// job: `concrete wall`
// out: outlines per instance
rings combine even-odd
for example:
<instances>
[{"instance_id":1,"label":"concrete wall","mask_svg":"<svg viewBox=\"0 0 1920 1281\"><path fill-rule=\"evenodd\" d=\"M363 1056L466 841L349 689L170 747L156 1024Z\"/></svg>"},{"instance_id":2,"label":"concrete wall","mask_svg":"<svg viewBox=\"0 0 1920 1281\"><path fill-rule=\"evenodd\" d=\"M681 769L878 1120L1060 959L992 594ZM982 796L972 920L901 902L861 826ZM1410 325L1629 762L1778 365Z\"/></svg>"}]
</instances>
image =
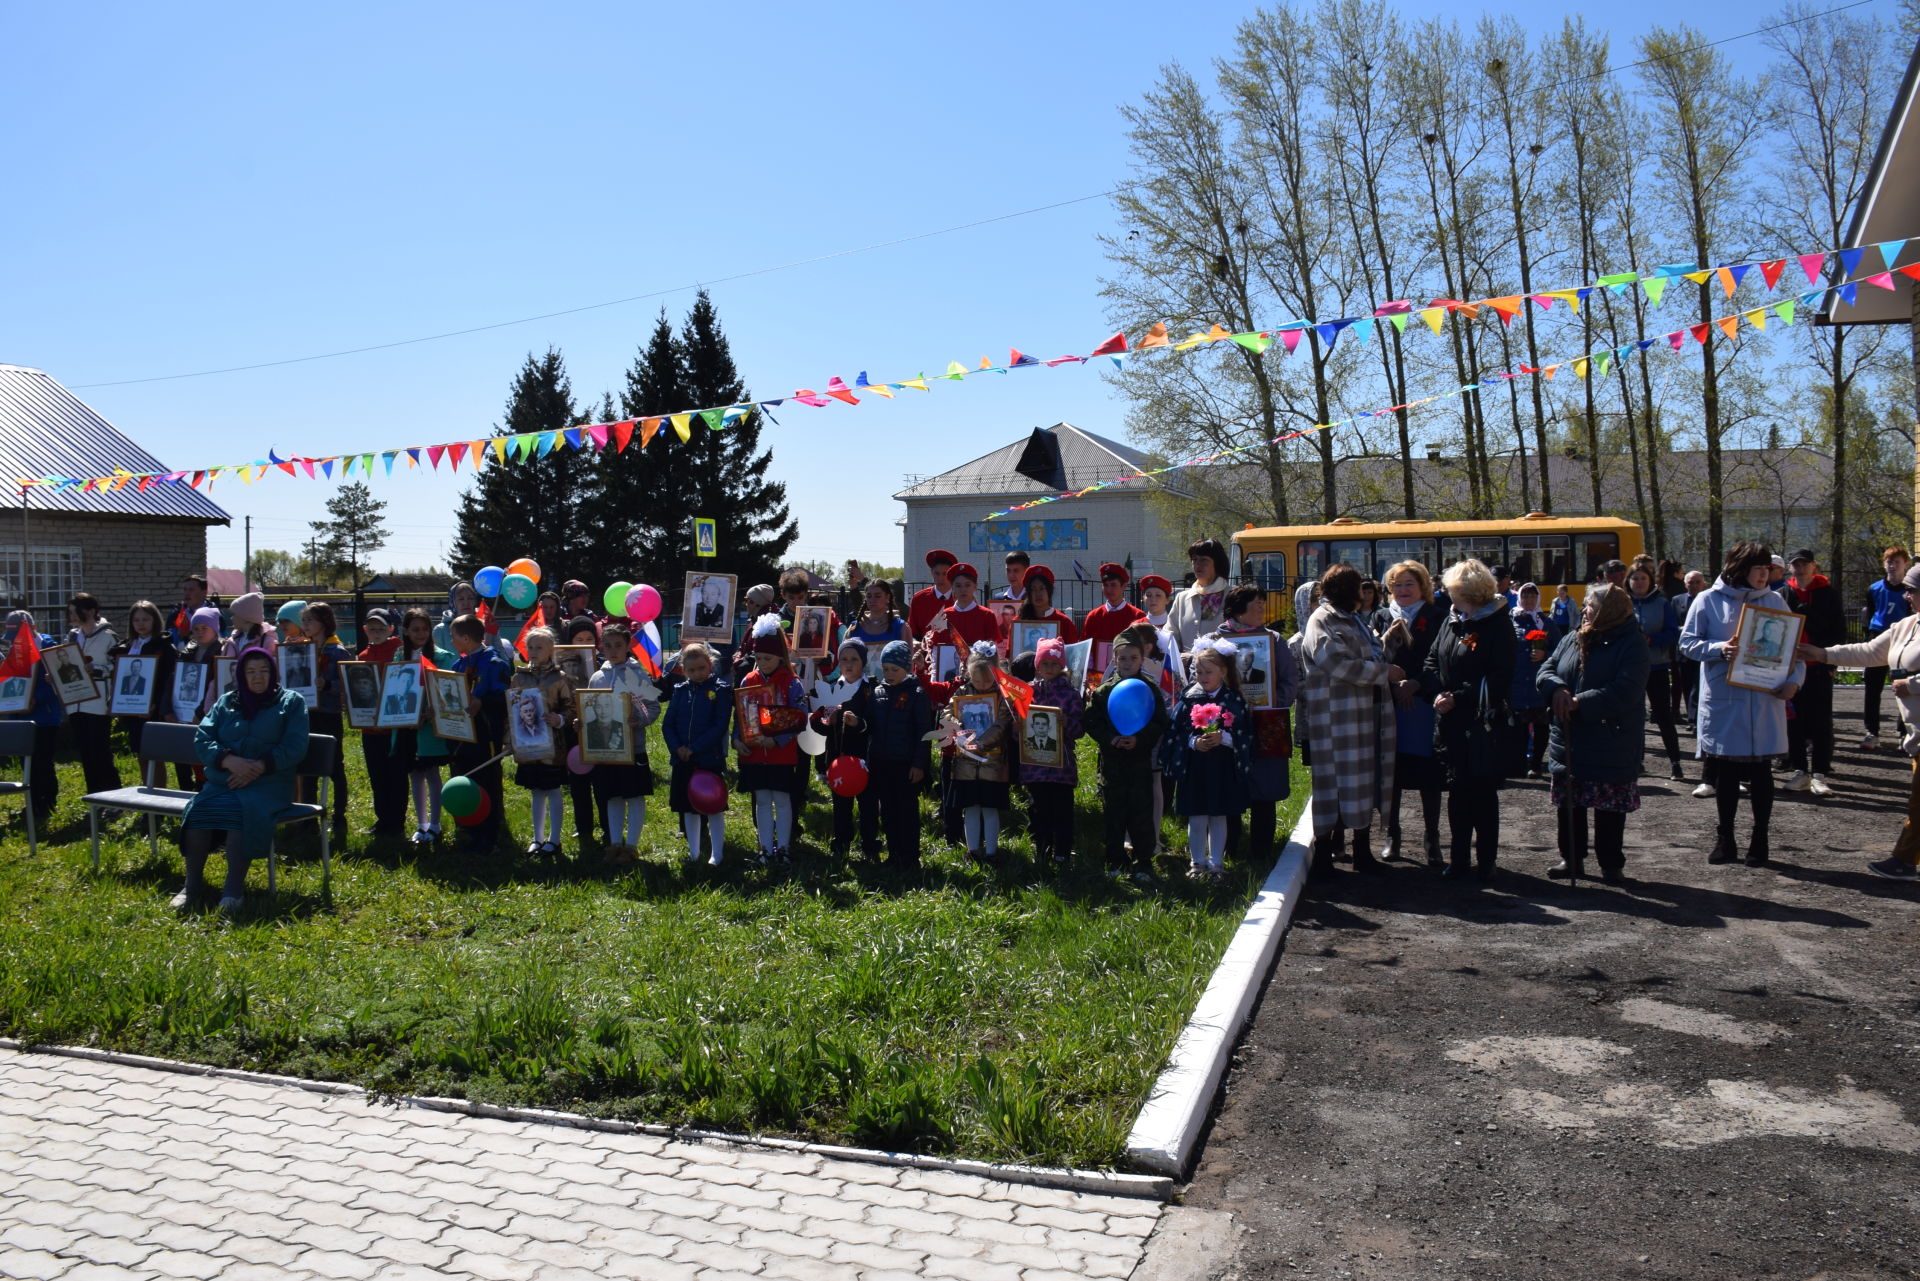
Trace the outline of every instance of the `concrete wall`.
<instances>
[{"instance_id":1,"label":"concrete wall","mask_svg":"<svg viewBox=\"0 0 1920 1281\"><path fill-rule=\"evenodd\" d=\"M1062 583L1073 579L1076 559L1092 578L1101 562L1125 563L1131 556L1136 576L1157 571L1176 581L1190 569L1184 554L1186 540L1176 541L1163 529L1145 490L1118 490L1048 504L1003 519L1007 521L1086 521L1086 548L1029 551L1035 564L1048 566ZM1022 498L969 495L908 500L903 553L907 580L925 581L924 555L933 548L945 548L975 565L996 587L1003 582L1003 550L979 550L970 539L970 525Z\"/></svg>"},{"instance_id":2,"label":"concrete wall","mask_svg":"<svg viewBox=\"0 0 1920 1281\"><path fill-rule=\"evenodd\" d=\"M79 547L81 555L78 589L94 593L112 618L138 599L152 599L165 610L178 602L178 581L189 572L203 573L207 562L205 526L193 521L95 517L70 514L32 512L26 519L31 548ZM17 546L22 541L18 513L0 517L0 545Z\"/></svg>"}]
</instances>

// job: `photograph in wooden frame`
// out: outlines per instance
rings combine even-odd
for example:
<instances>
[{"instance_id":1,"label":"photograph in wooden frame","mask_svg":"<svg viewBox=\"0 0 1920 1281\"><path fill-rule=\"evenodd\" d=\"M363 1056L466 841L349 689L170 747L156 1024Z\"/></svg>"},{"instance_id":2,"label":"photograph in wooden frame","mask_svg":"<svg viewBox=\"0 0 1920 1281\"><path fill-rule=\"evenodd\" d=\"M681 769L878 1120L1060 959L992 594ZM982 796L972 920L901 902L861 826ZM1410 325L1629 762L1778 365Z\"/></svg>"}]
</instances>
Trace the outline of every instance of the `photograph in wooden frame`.
<instances>
[{"instance_id":1,"label":"photograph in wooden frame","mask_svg":"<svg viewBox=\"0 0 1920 1281\"><path fill-rule=\"evenodd\" d=\"M435 731L442 739L466 743L476 743L478 736L469 705L469 675L463 672L436 670L427 673L427 684Z\"/></svg>"},{"instance_id":2,"label":"photograph in wooden frame","mask_svg":"<svg viewBox=\"0 0 1920 1281\"><path fill-rule=\"evenodd\" d=\"M383 665L366 662L345 662L340 664L347 720L350 727L363 730L375 729L377 723L383 674Z\"/></svg>"},{"instance_id":3,"label":"photograph in wooden frame","mask_svg":"<svg viewBox=\"0 0 1920 1281\"><path fill-rule=\"evenodd\" d=\"M108 709L111 715L151 718L158 693L157 671L159 663L158 655L126 655L115 659Z\"/></svg>"},{"instance_id":4,"label":"photograph in wooden frame","mask_svg":"<svg viewBox=\"0 0 1920 1281\"><path fill-rule=\"evenodd\" d=\"M32 707L35 680L31 673L9 676L0 680L0 715L18 715L30 712Z\"/></svg>"},{"instance_id":5,"label":"photograph in wooden frame","mask_svg":"<svg viewBox=\"0 0 1920 1281\"><path fill-rule=\"evenodd\" d=\"M1014 655L1036 652L1040 640L1056 638L1060 635L1060 624L1058 620L1016 620L1010 624L1010 652Z\"/></svg>"},{"instance_id":6,"label":"photograph in wooden frame","mask_svg":"<svg viewBox=\"0 0 1920 1281\"><path fill-rule=\"evenodd\" d=\"M1772 693L1788 681L1796 664L1795 652L1804 626L1804 617L1791 611L1771 609L1744 603L1737 619L1734 637L1738 643L1738 653L1729 664L1726 679L1730 686Z\"/></svg>"},{"instance_id":7,"label":"photograph in wooden frame","mask_svg":"<svg viewBox=\"0 0 1920 1281\"><path fill-rule=\"evenodd\" d=\"M77 646L68 643L48 647L41 652L41 664L62 706L69 710L97 698L99 694L98 686L89 672L84 656Z\"/></svg>"},{"instance_id":8,"label":"photograph in wooden frame","mask_svg":"<svg viewBox=\"0 0 1920 1281\"><path fill-rule=\"evenodd\" d=\"M378 729L416 729L423 722L424 702L421 680L422 672L420 664L413 661L391 663L384 668L380 705L376 723Z\"/></svg>"},{"instance_id":9,"label":"photograph in wooden frame","mask_svg":"<svg viewBox=\"0 0 1920 1281\"><path fill-rule=\"evenodd\" d=\"M587 689L576 692L580 721L580 748L582 759L593 764L633 764L635 747L628 719L628 695L622 691L607 689Z\"/></svg>"},{"instance_id":10,"label":"photograph in wooden frame","mask_svg":"<svg viewBox=\"0 0 1920 1281\"><path fill-rule=\"evenodd\" d=\"M281 645L277 651L280 679L283 688L301 695L310 711L318 705L317 684L317 665L318 647L309 643Z\"/></svg>"},{"instance_id":11,"label":"photograph in wooden frame","mask_svg":"<svg viewBox=\"0 0 1920 1281\"><path fill-rule=\"evenodd\" d=\"M1020 725L1019 758L1021 764L1039 767L1059 768L1064 764L1065 756L1064 714L1060 708L1036 704L1030 706Z\"/></svg>"}]
</instances>

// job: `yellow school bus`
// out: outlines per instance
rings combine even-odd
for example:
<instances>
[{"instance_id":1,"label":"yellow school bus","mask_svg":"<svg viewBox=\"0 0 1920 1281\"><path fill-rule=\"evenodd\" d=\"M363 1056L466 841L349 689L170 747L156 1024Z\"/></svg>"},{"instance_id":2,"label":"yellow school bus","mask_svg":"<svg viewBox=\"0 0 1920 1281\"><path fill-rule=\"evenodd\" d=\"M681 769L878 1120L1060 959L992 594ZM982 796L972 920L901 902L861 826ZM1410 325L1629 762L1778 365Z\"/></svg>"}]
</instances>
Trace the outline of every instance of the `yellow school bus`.
<instances>
[{"instance_id":1,"label":"yellow school bus","mask_svg":"<svg viewBox=\"0 0 1920 1281\"><path fill-rule=\"evenodd\" d=\"M1292 617L1292 592L1301 582L1315 580L1331 565L1348 563L1377 582L1395 562L1414 559L1427 566L1437 579L1445 568L1467 557L1507 567L1515 585L1531 581L1541 586L1542 608L1550 608L1556 587L1565 584L1578 601L1602 564L1614 559L1630 562L1645 546L1640 526L1614 517L1561 517L1530 513L1514 519L1439 521L1409 518L1367 523L1348 516L1327 524L1242 529L1231 537L1236 581L1254 582L1269 590L1269 618Z\"/></svg>"}]
</instances>

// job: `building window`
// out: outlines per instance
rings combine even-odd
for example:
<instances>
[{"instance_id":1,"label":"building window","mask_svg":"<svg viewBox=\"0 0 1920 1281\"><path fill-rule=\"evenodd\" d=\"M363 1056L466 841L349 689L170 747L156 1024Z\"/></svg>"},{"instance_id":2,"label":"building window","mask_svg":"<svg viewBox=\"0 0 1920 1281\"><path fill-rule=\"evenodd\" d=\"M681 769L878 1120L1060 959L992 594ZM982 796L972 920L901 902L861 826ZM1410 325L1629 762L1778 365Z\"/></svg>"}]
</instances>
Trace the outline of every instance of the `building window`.
<instances>
[{"instance_id":1,"label":"building window","mask_svg":"<svg viewBox=\"0 0 1920 1281\"><path fill-rule=\"evenodd\" d=\"M57 630L70 596L80 589L82 578L81 550L76 547L33 546L23 567L20 545L0 545L0 595L10 608L22 608L35 612L42 627Z\"/></svg>"}]
</instances>

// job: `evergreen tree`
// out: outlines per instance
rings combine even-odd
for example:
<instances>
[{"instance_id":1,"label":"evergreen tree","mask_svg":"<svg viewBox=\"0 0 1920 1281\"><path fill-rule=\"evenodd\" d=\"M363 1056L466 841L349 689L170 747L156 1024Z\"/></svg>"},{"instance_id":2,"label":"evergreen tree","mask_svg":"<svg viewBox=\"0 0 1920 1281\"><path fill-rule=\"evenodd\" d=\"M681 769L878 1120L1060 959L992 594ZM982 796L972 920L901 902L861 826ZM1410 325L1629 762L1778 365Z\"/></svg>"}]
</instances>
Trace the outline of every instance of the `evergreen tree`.
<instances>
[{"instance_id":1,"label":"evergreen tree","mask_svg":"<svg viewBox=\"0 0 1920 1281\"><path fill-rule=\"evenodd\" d=\"M637 427L625 451L611 441L597 463L597 491L588 504L594 526L603 532L604 581L649 581L667 593L683 580L660 567L675 564L673 548L689 539L680 443L668 425L664 424L653 440L643 445ZM627 372L618 410L623 418L635 419L679 412L695 407L681 386L679 344L663 308L650 337Z\"/></svg>"},{"instance_id":2,"label":"evergreen tree","mask_svg":"<svg viewBox=\"0 0 1920 1281\"><path fill-rule=\"evenodd\" d=\"M369 485L361 482L343 484L325 506L329 519L310 523L314 538L314 571L316 582L322 572L344 575L357 591L361 582L371 576L368 558L384 546L386 534L383 514L386 503L372 497Z\"/></svg>"},{"instance_id":3,"label":"evergreen tree","mask_svg":"<svg viewBox=\"0 0 1920 1281\"><path fill-rule=\"evenodd\" d=\"M506 462L495 462L492 453L464 496L452 558L454 571L465 576L486 565L503 565L520 556L531 556L543 566L543 589L579 575L598 539L589 517L588 504L595 486L590 454L570 446L563 433L585 421L577 410L561 354L551 347L543 356L529 355L514 381L497 437L557 433L550 451L540 458L531 449L523 460L509 448Z\"/></svg>"}]
</instances>

